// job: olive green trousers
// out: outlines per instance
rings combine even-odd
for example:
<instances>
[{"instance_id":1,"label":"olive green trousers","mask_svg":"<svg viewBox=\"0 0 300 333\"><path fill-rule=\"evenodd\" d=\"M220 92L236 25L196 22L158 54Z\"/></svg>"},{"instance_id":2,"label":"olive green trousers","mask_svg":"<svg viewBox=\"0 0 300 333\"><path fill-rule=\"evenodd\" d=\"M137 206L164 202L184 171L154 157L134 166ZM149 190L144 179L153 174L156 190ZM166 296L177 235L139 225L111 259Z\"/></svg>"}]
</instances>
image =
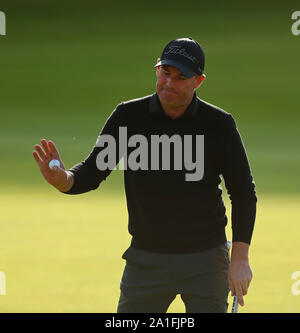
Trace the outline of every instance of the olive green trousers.
<instances>
[{"instance_id":1,"label":"olive green trousers","mask_svg":"<svg viewBox=\"0 0 300 333\"><path fill-rule=\"evenodd\" d=\"M183 254L168 254L154 253L138 249L131 246L126 250L122 257L126 263L120 285L120 295L117 312L120 313L165 313L172 302L179 293L183 302L184 302L187 313L226 313L228 306L227 300L229 291L228 279L229 257L229 252L226 243L218 247L208 250L195 253Z\"/></svg>"}]
</instances>

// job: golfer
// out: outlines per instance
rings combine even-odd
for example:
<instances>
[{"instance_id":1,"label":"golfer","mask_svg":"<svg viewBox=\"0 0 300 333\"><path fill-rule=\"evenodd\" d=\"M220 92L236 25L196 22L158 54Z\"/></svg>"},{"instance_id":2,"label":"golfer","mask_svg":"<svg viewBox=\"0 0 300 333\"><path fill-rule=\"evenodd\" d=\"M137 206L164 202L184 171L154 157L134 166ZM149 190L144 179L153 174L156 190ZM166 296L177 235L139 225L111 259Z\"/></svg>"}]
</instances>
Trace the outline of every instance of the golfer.
<instances>
[{"instance_id":1,"label":"golfer","mask_svg":"<svg viewBox=\"0 0 300 333\"><path fill-rule=\"evenodd\" d=\"M120 296L117 309L118 313L150 312L157 313L166 312L176 295L180 295L188 312L227 313L229 291L238 298L238 302L242 307L252 278L252 273L249 263L249 249L255 221L257 200L254 183L245 149L234 119L231 114L197 97L196 92L205 79L204 71L205 59L202 47L193 38L181 38L169 41L156 64L156 92L148 96L120 103L106 121L94 146L85 160L67 170L53 141L41 140L42 146L36 145L33 155L45 179L62 193L73 195L96 190L122 158L124 165L124 181L128 211L128 230L132 237L131 243L123 255L126 262L120 286ZM227 215L222 197L221 176L224 180L231 202L232 249L230 258L226 242L225 227L227 223ZM49 162L56 158L60 163L60 167L49 168ZM120 130L126 131L128 141L120 140ZM161 140L159 145L154 146L155 140Z\"/></svg>"}]
</instances>

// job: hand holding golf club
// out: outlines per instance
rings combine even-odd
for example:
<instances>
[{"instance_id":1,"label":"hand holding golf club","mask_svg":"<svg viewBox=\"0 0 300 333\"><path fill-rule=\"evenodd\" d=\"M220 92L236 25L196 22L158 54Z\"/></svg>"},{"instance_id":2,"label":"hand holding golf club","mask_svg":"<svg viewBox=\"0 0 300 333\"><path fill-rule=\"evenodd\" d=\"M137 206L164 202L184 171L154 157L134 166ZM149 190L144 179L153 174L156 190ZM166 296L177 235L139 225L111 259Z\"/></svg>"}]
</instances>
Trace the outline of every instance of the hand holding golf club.
<instances>
[{"instance_id":1,"label":"hand holding golf club","mask_svg":"<svg viewBox=\"0 0 300 333\"><path fill-rule=\"evenodd\" d=\"M33 155L36 161L39 166L40 170L46 181L62 192L66 192L72 187L73 183L73 177L71 173L66 171L65 167L61 159L58 151L53 141L48 141L43 139L41 140L42 146L38 145L34 146L36 150L32 152Z\"/></svg>"},{"instance_id":2,"label":"hand holding golf club","mask_svg":"<svg viewBox=\"0 0 300 333\"><path fill-rule=\"evenodd\" d=\"M249 245L245 243L241 242L234 242L232 247L231 256L231 261L228 274L228 279L232 297L233 296L236 295L237 299L239 305L244 306L244 300L243 296L247 294L250 283L252 279L252 273L251 269L249 265L248 254Z\"/></svg>"}]
</instances>

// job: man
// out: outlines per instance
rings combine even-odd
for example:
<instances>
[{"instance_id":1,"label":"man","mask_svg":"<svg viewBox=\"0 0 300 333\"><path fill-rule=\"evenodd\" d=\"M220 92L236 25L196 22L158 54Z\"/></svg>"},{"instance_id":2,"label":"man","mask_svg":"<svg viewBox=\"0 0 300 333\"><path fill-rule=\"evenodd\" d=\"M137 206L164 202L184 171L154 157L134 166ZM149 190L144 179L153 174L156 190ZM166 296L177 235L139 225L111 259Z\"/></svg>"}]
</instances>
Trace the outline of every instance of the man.
<instances>
[{"instance_id":1,"label":"man","mask_svg":"<svg viewBox=\"0 0 300 333\"><path fill-rule=\"evenodd\" d=\"M204 70L205 59L202 47L193 38L179 38L168 43L156 65L156 94L119 104L106 122L89 156L82 162L66 170L53 141L41 140L43 148L36 144L33 154L45 179L60 191L67 194L77 194L96 189L122 158L124 163L124 179L129 219L129 231L132 236L131 244L123 255L126 264L121 282L121 292L117 312L166 312L176 295L180 294L188 312L226 312L229 288L232 295L237 295L238 303L243 306L252 276L248 255L256 213L256 197L255 188L244 146L232 116L221 109L198 98L195 91L205 79ZM226 244L225 228L227 221L220 183L222 174L232 205L232 221L233 243L230 261ZM48 164L51 159L58 159L62 165L50 170ZM111 137L115 143L109 147ZM163 151L159 150L161 145L165 147ZM124 144L129 136L128 144ZM158 139L160 144L155 146Z\"/></svg>"}]
</instances>

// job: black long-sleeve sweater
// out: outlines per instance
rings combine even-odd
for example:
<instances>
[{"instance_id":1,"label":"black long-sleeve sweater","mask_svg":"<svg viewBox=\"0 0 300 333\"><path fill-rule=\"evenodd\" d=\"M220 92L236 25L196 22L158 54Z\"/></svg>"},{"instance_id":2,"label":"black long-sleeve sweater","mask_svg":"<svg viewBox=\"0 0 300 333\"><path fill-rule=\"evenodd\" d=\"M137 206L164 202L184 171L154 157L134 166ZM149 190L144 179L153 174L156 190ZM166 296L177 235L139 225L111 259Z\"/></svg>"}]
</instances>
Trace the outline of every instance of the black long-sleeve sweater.
<instances>
[{"instance_id":1,"label":"black long-sleeve sweater","mask_svg":"<svg viewBox=\"0 0 300 333\"><path fill-rule=\"evenodd\" d=\"M126 128L128 139L137 134L148 138L149 169L130 170L130 165L124 171L124 180L128 211L128 228L132 238L132 245L143 250L165 253L186 253L206 250L220 245L226 241L225 229L227 218L220 184L222 175L232 206L231 220L234 241L240 241L250 244L255 220L257 199L255 191L255 186L244 146L233 117L223 110L198 98L195 94L190 105L181 117L172 119L163 112L157 93L149 96L119 104L107 120L92 151L86 159L69 170L74 175L74 185L66 194L77 194L96 189L111 172L111 167L101 171L99 154L106 147L100 147L99 143L105 134L115 138L116 146L116 156L119 157L119 128ZM174 167L175 163L170 164L169 170L164 170L160 161L159 170L151 170L151 136L165 134L169 136L179 135L184 143L185 135L192 136L194 145L188 148L183 144L182 157L186 149L191 149L195 160L197 146L195 142L196 136L204 136L203 164L204 172L200 180L187 181L186 176L191 170L186 170L183 161L181 171ZM127 157L137 148L128 146ZM175 149L169 153L174 162L174 154L178 154Z\"/></svg>"}]
</instances>

